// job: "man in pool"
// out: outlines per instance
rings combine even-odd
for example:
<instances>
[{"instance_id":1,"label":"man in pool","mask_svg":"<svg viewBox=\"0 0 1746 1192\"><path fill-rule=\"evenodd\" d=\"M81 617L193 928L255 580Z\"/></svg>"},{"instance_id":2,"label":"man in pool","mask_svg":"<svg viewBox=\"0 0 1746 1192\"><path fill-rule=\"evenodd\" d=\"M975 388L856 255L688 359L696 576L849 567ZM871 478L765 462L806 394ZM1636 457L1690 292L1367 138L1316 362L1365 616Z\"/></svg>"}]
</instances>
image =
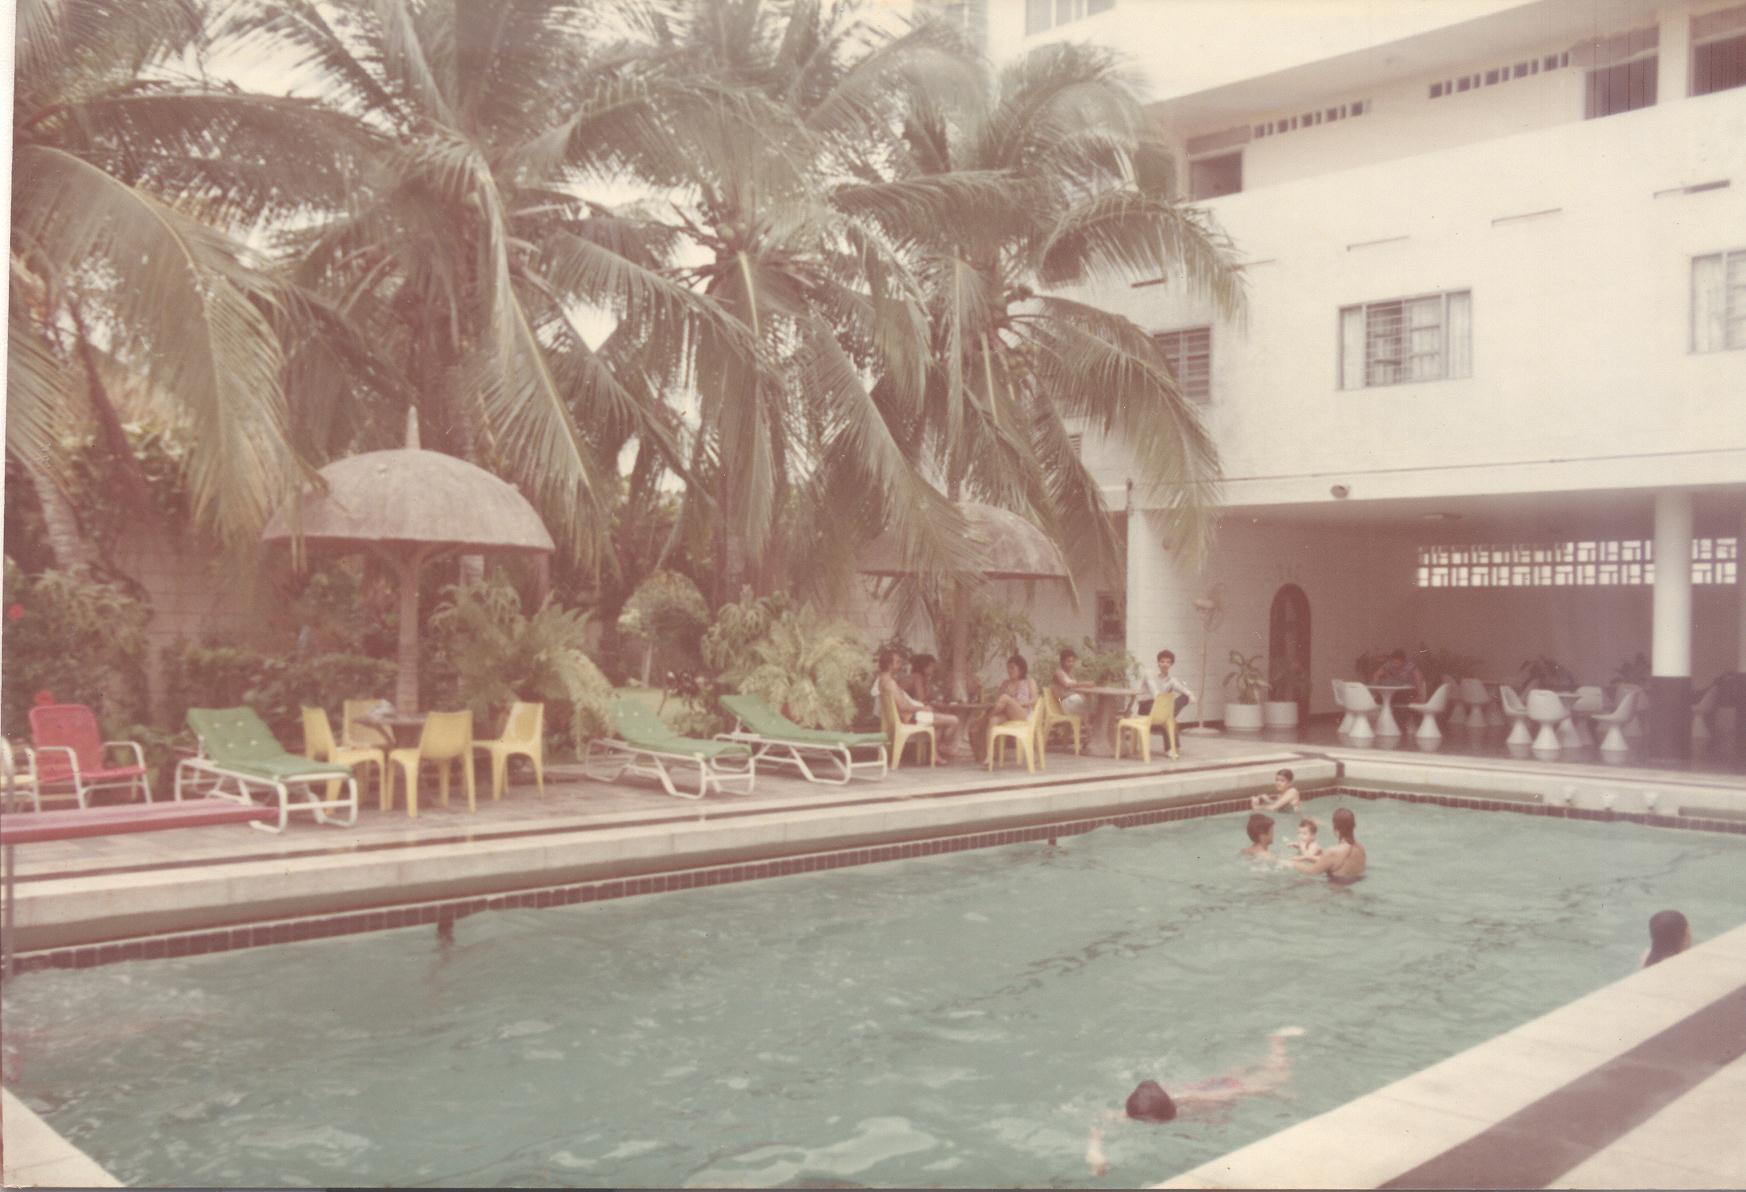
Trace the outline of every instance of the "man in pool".
<instances>
[{"instance_id":1,"label":"man in pool","mask_svg":"<svg viewBox=\"0 0 1746 1192\"><path fill-rule=\"evenodd\" d=\"M1246 824L1246 832L1251 843L1248 847L1240 850L1239 855L1247 858L1274 859L1270 851L1273 838L1274 821L1270 816L1256 812L1251 814Z\"/></svg>"},{"instance_id":2,"label":"man in pool","mask_svg":"<svg viewBox=\"0 0 1746 1192\"><path fill-rule=\"evenodd\" d=\"M1355 815L1350 809L1342 807L1333 812L1332 823L1337 839L1336 843L1314 858L1299 858L1293 863L1299 871L1308 874L1326 874L1330 885L1345 886L1353 884L1362 879L1366 871L1367 859L1365 848L1355 840Z\"/></svg>"},{"instance_id":3,"label":"man in pool","mask_svg":"<svg viewBox=\"0 0 1746 1192\"><path fill-rule=\"evenodd\" d=\"M1179 1117L1203 1116L1219 1111L1244 1097L1274 1093L1288 1081L1292 1065L1285 1040L1305 1034L1301 1026L1286 1026L1269 1035L1269 1055L1261 1062L1226 1074L1181 1085L1173 1095L1154 1080L1144 1080L1129 1094L1122 1114L1106 1109L1102 1123L1112 1125L1128 1120L1168 1123ZM1095 1176L1107 1175L1110 1165L1102 1149L1103 1135L1099 1124L1092 1126L1085 1157Z\"/></svg>"}]
</instances>

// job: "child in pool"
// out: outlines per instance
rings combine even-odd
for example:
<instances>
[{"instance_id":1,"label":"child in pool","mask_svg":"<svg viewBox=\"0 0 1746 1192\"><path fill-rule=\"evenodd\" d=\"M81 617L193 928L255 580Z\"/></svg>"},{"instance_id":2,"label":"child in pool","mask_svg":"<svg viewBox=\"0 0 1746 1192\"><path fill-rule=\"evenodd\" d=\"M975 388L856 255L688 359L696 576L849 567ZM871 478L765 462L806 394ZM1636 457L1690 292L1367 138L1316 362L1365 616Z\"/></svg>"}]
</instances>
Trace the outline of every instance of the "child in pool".
<instances>
[{"instance_id":1,"label":"child in pool","mask_svg":"<svg viewBox=\"0 0 1746 1192\"><path fill-rule=\"evenodd\" d=\"M1312 818L1305 816L1300 821L1296 840L1290 843L1299 858L1314 858L1321 856L1322 850L1316 839L1318 828L1317 822Z\"/></svg>"},{"instance_id":2,"label":"child in pool","mask_svg":"<svg viewBox=\"0 0 1746 1192\"><path fill-rule=\"evenodd\" d=\"M1102 1123L1113 1126L1127 1119L1164 1123L1182 1116L1201 1116L1217 1111L1245 1097L1274 1093L1286 1084L1292 1066L1285 1040L1306 1034L1301 1026L1286 1026L1269 1035L1269 1055L1260 1063L1229 1073L1180 1086L1173 1095L1153 1080L1142 1081L1128 1097L1122 1113L1106 1109L1100 1123L1092 1126L1085 1156L1094 1176L1106 1175L1111 1167L1103 1150Z\"/></svg>"},{"instance_id":3,"label":"child in pool","mask_svg":"<svg viewBox=\"0 0 1746 1192\"><path fill-rule=\"evenodd\" d=\"M1251 801L1253 809L1265 811L1295 810L1302 799L1294 784L1294 775L1291 769L1281 769L1276 773L1274 781L1274 793L1270 796L1262 795L1254 796Z\"/></svg>"}]
</instances>

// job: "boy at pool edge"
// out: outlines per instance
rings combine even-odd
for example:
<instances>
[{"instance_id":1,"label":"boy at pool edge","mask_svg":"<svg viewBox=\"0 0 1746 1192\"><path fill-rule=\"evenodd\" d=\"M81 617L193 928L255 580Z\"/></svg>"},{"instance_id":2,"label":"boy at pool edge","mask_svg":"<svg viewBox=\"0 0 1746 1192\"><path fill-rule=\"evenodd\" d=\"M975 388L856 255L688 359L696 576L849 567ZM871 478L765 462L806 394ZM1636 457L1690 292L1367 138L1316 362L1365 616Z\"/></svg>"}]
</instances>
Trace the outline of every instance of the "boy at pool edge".
<instances>
[{"instance_id":1,"label":"boy at pool edge","mask_svg":"<svg viewBox=\"0 0 1746 1192\"><path fill-rule=\"evenodd\" d=\"M1294 785L1294 772L1290 769L1277 770L1274 781L1275 787L1273 796L1260 795L1254 796L1251 801L1252 807L1258 810L1265 811L1296 810L1302 798Z\"/></svg>"},{"instance_id":2,"label":"boy at pool edge","mask_svg":"<svg viewBox=\"0 0 1746 1192\"><path fill-rule=\"evenodd\" d=\"M1092 1125L1085 1156L1094 1176L1104 1176L1111 1168L1103 1149L1102 1125L1116 1125L1128 1120L1168 1123L1180 1116L1201 1116L1215 1112L1247 1096L1267 1094L1278 1090L1288 1081L1292 1067L1285 1040L1306 1034L1302 1026L1285 1026L1269 1034L1269 1055L1260 1063L1219 1076L1192 1082L1179 1088L1173 1096L1154 1080L1143 1080L1128 1097L1123 1112L1105 1110L1099 1122Z\"/></svg>"}]
</instances>

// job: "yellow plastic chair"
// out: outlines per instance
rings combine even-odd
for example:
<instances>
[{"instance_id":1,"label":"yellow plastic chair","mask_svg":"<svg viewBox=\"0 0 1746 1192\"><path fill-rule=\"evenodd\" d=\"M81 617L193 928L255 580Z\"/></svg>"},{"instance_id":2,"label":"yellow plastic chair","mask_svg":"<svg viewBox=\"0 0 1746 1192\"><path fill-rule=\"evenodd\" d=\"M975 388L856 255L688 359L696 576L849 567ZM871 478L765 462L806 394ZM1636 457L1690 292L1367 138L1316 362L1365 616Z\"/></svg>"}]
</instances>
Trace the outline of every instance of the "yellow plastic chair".
<instances>
[{"instance_id":1,"label":"yellow plastic chair","mask_svg":"<svg viewBox=\"0 0 1746 1192\"><path fill-rule=\"evenodd\" d=\"M389 799L385 780L386 772L385 750L366 746L343 745L335 741L327 713L324 708L303 706L301 710L306 757L356 770L360 766L375 766L381 811L389 810ZM338 781L329 783L327 797L330 801L338 799Z\"/></svg>"},{"instance_id":2,"label":"yellow plastic chair","mask_svg":"<svg viewBox=\"0 0 1746 1192\"><path fill-rule=\"evenodd\" d=\"M1043 690L1041 729L1039 739L1039 747L1046 750L1048 739L1053 730L1062 724L1071 728L1073 739L1073 751L1076 756L1081 752L1081 746L1084 716L1066 714L1058 700L1053 687L1046 685Z\"/></svg>"},{"instance_id":3,"label":"yellow plastic chair","mask_svg":"<svg viewBox=\"0 0 1746 1192\"><path fill-rule=\"evenodd\" d=\"M894 770L900 767L905 743L914 738L924 738L928 746L930 764L938 765L938 747L935 727L930 724L909 724L902 721L897 709L895 698L882 689L880 694L882 729L891 743L890 756L890 768Z\"/></svg>"},{"instance_id":4,"label":"yellow plastic chair","mask_svg":"<svg viewBox=\"0 0 1746 1192\"><path fill-rule=\"evenodd\" d=\"M1127 734L1132 733L1136 741L1135 751L1144 762L1151 761L1150 743L1153 732L1161 728L1165 731L1170 757L1178 756L1177 729L1175 718L1175 694L1170 692L1155 698L1149 715L1128 717L1118 720L1115 757L1120 760Z\"/></svg>"},{"instance_id":5,"label":"yellow plastic chair","mask_svg":"<svg viewBox=\"0 0 1746 1192\"><path fill-rule=\"evenodd\" d=\"M508 759L513 756L527 757L534 766L539 794L543 797L543 724L544 704L515 701L508 715L502 734L498 739L475 741L472 748L489 752L491 763L493 801L499 801L506 782Z\"/></svg>"},{"instance_id":6,"label":"yellow plastic chair","mask_svg":"<svg viewBox=\"0 0 1746 1192\"><path fill-rule=\"evenodd\" d=\"M414 819L417 814L419 770L422 761L436 762L439 774L439 801L446 808L449 800L449 762L459 761L471 813L476 811L476 789L472 763L473 747L471 711L430 713L423 724L419 743L416 747L393 749L388 756L387 793L384 809L391 809L394 801L394 775L397 767L405 780L408 815Z\"/></svg>"},{"instance_id":7,"label":"yellow plastic chair","mask_svg":"<svg viewBox=\"0 0 1746 1192\"><path fill-rule=\"evenodd\" d=\"M367 721L367 716L384 701L378 699L350 699L343 702L341 744L347 747L380 749L385 752L395 745L387 731Z\"/></svg>"},{"instance_id":8,"label":"yellow plastic chair","mask_svg":"<svg viewBox=\"0 0 1746 1192\"><path fill-rule=\"evenodd\" d=\"M30 748L21 746L15 749L8 740L0 739L0 753L4 754L5 766L13 772L13 789L18 794L31 799L35 810L41 812L42 796L38 786L34 754Z\"/></svg>"},{"instance_id":9,"label":"yellow plastic chair","mask_svg":"<svg viewBox=\"0 0 1746 1192\"><path fill-rule=\"evenodd\" d=\"M1035 772L1039 765L1046 770L1046 759L1042 745L1042 729L1045 713L1044 700L1038 700L1028 719L1003 722L991 728L988 741L987 768L992 771L998 758L1004 755L1000 742L1011 739L1015 744L1015 757L1022 753L1028 772Z\"/></svg>"}]
</instances>

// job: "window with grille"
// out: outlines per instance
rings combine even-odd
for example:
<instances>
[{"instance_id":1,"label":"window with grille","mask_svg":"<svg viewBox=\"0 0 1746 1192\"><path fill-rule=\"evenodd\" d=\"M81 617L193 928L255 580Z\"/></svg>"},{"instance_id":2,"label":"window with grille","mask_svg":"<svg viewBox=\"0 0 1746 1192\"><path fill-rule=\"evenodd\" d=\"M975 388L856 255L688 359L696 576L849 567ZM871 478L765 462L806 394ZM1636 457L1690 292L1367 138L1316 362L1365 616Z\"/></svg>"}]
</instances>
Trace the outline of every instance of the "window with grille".
<instances>
[{"instance_id":1,"label":"window with grille","mask_svg":"<svg viewBox=\"0 0 1746 1192\"><path fill-rule=\"evenodd\" d=\"M1109 10L1114 7L1115 0L1026 0L1025 34L1029 36Z\"/></svg>"},{"instance_id":2,"label":"window with grille","mask_svg":"<svg viewBox=\"0 0 1746 1192\"><path fill-rule=\"evenodd\" d=\"M1586 75L1585 117L1591 119L1622 113L1654 105L1657 99L1658 53L1658 27L1651 26L1586 45L1583 53L1595 64Z\"/></svg>"},{"instance_id":3,"label":"window with grille","mask_svg":"<svg viewBox=\"0 0 1746 1192\"><path fill-rule=\"evenodd\" d=\"M1698 352L1746 348L1746 248L1694 258L1692 264L1692 350Z\"/></svg>"},{"instance_id":4,"label":"window with grille","mask_svg":"<svg viewBox=\"0 0 1746 1192\"><path fill-rule=\"evenodd\" d=\"M1746 86L1746 4L1737 7L1693 17L1691 25L1692 49L1690 94L1696 96Z\"/></svg>"},{"instance_id":5,"label":"window with grille","mask_svg":"<svg viewBox=\"0 0 1746 1192\"><path fill-rule=\"evenodd\" d=\"M1654 583L1653 543L1648 540L1596 540L1541 544L1478 544L1419 546L1416 585L1421 588L1475 588L1595 586L1646 586ZM1699 585L1733 585L1738 583L1739 542L1737 538L1694 538L1692 545L1692 583Z\"/></svg>"},{"instance_id":6,"label":"window with grille","mask_svg":"<svg viewBox=\"0 0 1746 1192\"><path fill-rule=\"evenodd\" d=\"M1211 344L1211 327L1200 327L1159 333L1153 337L1163 352L1183 397L1198 404L1205 404L1210 400Z\"/></svg>"},{"instance_id":7,"label":"window with grille","mask_svg":"<svg viewBox=\"0 0 1746 1192\"><path fill-rule=\"evenodd\" d=\"M1344 307L1340 313L1340 388L1353 389L1467 377L1471 375L1471 291L1457 291Z\"/></svg>"}]
</instances>

